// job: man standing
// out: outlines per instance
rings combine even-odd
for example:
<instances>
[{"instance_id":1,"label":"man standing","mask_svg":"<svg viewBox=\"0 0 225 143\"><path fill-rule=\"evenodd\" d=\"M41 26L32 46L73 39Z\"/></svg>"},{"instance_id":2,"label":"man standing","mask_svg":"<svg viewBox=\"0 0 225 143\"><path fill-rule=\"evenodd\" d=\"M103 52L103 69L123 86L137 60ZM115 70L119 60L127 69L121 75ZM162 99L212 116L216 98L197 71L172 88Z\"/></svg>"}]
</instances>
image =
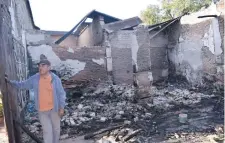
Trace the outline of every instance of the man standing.
<instances>
[{"instance_id":1,"label":"man standing","mask_svg":"<svg viewBox=\"0 0 225 143\"><path fill-rule=\"evenodd\" d=\"M8 82L15 87L21 89L28 89L26 90L33 89L34 91L35 107L39 114L39 116L40 122L42 126L43 132L44 143L59 143L60 135L60 120L64 113L64 108L65 104L66 94L62 86L62 84L60 78L56 75L50 71L51 62L47 59L45 55L41 55L40 57L40 61L38 65L39 69L39 73L35 74L25 81L20 82L9 80L7 79Z\"/></svg>"}]
</instances>

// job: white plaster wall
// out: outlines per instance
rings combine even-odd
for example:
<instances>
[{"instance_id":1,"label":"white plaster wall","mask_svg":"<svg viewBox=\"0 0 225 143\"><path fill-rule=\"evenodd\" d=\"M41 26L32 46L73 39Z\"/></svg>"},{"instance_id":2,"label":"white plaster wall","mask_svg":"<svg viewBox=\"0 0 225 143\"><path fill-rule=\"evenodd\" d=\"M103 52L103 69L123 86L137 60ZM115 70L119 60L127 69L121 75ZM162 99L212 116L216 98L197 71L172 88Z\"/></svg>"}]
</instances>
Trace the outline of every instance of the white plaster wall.
<instances>
[{"instance_id":1,"label":"white plaster wall","mask_svg":"<svg viewBox=\"0 0 225 143\"><path fill-rule=\"evenodd\" d=\"M219 23L217 18L214 18L212 22L212 26L213 30L214 34L213 32L214 36L214 41L215 51L215 55L219 55L222 54L221 43L222 45L221 41L222 43L221 36L219 28Z\"/></svg>"},{"instance_id":2,"label":"white plaster wall","mask_svg":"<svg viewBox=\"0 0 225 143\"><path fill-rule=\"evenodd\" d=\"M132 51L132 59L133 65L137 66L136 67L137 72L138 70L137 58L138 54L139 46L137 40L136 35L131 35L131 39Z\"/></svg>"}]
</instances>

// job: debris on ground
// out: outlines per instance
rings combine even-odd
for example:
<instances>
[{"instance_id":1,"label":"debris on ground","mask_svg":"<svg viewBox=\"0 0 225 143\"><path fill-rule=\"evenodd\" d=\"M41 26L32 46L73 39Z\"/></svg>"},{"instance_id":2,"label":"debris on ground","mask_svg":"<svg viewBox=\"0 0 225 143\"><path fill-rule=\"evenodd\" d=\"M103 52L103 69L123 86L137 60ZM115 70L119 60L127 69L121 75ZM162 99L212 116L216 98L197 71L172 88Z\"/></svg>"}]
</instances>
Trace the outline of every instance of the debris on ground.
<instances>
[{"instance_id":1,"label":"debris on ground","mask_svg":"<svg viewBox=\"0 0 225 143\"><path fill-rule=\"evenodd\" d=\"M224 114L223 107L223 93L216 93L216 92L208 94L202 92L195 88L186 88L173 85L168 85L164 87L151 87L148 98L138 98L134 87L121 86L115 85L106 85L98 88L95 90L87 90L80 95L72 94L67 100L67 104L65 108L65 116L62 117L61 124L62 131L61 140L77 136L81 136L90 134L94 134L93 139L100 143L106 141L114 143L125 142L160 142L174 140L189 142L200 139L203 136L208 136L212 135L217 136L217 141L224 137L218 137L219 135L223 134L222 129L219 130L216 126L223 127ZM42 130L38 119L37 112L28 112L27 110L25 118L25 124L33 133L41 138L42 136ZM98 132L120 124L124 125L123 128L111 130L101 133ZM179 122L179 114L187 114L187 120L184 124ZM209 140L207 137L203 139Z\"/></svg>"}]
</instances>

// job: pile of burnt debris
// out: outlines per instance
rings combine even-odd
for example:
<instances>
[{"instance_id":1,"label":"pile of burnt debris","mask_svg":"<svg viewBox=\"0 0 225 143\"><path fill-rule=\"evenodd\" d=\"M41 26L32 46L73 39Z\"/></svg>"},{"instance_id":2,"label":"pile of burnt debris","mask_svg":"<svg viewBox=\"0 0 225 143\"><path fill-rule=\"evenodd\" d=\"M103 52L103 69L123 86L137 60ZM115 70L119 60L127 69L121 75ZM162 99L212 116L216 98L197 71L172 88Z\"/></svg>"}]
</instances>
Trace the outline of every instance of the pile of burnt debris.
<instances>
[{"instance_id":1,"label":"pile of burnt debris","mask_svg":"<svg viewBox=\"0 0 225 143\"><path fill-rule=\"evenodd\" d=\"M224 101L223 97L223 93L210 90L207 95L207 90L203 93L196 88L178 85L173 85L169 84L165 86L154 86L149 89L145 89L145 94L140 95L140 91L138 91L133 87L113 85L106 85L95 88L88 87L80 93L71 89L66 92L68 93L67 104L65 110L65 116L61 119L62 134L61 138L63 139L75 136L84 136L85 139L95 139L98 143L106 142L110 143L129 142L159 142L167 140L178 140L188 142L194 136L201 134L214 135L219 133L223 134L224 107L223 106ZM41 138L42 134L41 126L38 119L37 112L28 112L27 110L24 122L27 128L36 135ZM186 114L188 119L186 123L180 123L178 117L181 113Z\"/></svg>"}]
</instances>

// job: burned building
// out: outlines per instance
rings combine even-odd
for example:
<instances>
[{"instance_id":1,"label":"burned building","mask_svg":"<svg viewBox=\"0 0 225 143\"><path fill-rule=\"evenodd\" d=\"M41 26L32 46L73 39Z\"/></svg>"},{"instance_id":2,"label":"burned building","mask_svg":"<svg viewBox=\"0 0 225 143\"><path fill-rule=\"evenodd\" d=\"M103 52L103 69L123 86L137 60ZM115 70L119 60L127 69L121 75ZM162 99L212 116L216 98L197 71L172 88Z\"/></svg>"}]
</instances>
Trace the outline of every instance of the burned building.
<instances>
[{"instance_id":1,"label":"burned building","mask_svg":"<svg viewBox=\"0 0 225 143\"><path fill-rule=\"evenodd\" d=\"M89 81L89 83L99 83L110 80L115 84L124 84L142 86L150 86L155 82L165 81L169 78L172 80L179 76L183 77L190 83L194 85L204 85L207 80L213 80L218 84L218 80L222 80L223 68L219 65L223 65L223 54L222 50L223 42L220 31L221 27L217 17L201 18L197 17L208 14L219 14L215 4L200 12L189 15L184 15L159 24L144 26L140 18L136 17L122 20L94 10L88 14L68 32L52 31L33 31L27 32L27 41L28 49L33 63L40 54L46 54L53 63L53 68L68 80L69 79L77 81ZM188 21L195 21L195 23L188 23ZM196 28L201 31L196 32ZM206 50L207 48L211 51Z\"/></svg>"},{"instance_id":2,"label":"burned building","mask_svg":"<svg viewBox=\"0 0 225 143\"><path fill-rule=\"evenodd\" d=\"M168 81L174 81L179 84L179 78L186 81L191 85L206 87L210 86L223 88L224 84L223 78L224 74L224 14L222 1L198 12L182 16L160 23L152 25L144 25L141 20L137 17L122 20L95 10L92 11L82 18L69 32L65 31L49 31L41 30L34 24L30 7L28 1L17 0L5 1L0 0L1 4L0 23L0 41L1 75L8 74L9 78L14 79L23 80L37 71L37 63L41 54L45 54L52 64L52 68L62 78L65 89L72 91L76 91L88 87L91 92L85 92L79 93L80 99L74 100L69 98L65 116L62 121L62 125L64 129L76 127L76 131L83 130L90 130L92 127L85 125L90 121L105 123L107 121L122 120L126 119L126 123L132 123L136 124L140 121L147 126L143 128L150 134L153 133L150 126L153 119L153 114L157 115L163 111L167 111L178 106L189 106L197 112L202 112L191 122L192 127L197 125L196 129L208 130L208 122L202 119L202 113L210 119L210 126L214 124L214 119L218 117L213 113L214 108L219 109L218 115L223 113L221 106L222 100L218 101L214 101L221 98L221 93L218 94L215 88L210 88L210 94L205 94L197 92L195 88L187 89L176 89L176 87L168 85L162 89L153 88L146 98L153 97L142 104L136 102L136 88L133 88L134 85L140 88L151 87L153 83ZM40 127L37 116L31 121L31 113L24 115L22 110L27 100L27 93L23 91L16 91L9 86L8 92L3 79L1 82L1 90L4 95L5 111L8 120L6 122L11 140L16 140L20 138L16 133L20 130L15 127L15 121L21 117L27 117L26 121L32 131L41 135ZM162 125L158 124L161 128L171 130L171 127L165 125L175 121L177 117L173 110L168 114L160 115L164 120ZM208 107L197 105L206 100L211 104L206 106ZM180 129L178 124L173 122L174 127L173 130ZM74 92L69 92L67 96L75 96ZM203 126L197 126L203 122ZM214 115L212 119L210 115ZM219 117L219 121L223 118ZM13 109L12 114L10 109Z\"/></svg>"}]
</instances>

